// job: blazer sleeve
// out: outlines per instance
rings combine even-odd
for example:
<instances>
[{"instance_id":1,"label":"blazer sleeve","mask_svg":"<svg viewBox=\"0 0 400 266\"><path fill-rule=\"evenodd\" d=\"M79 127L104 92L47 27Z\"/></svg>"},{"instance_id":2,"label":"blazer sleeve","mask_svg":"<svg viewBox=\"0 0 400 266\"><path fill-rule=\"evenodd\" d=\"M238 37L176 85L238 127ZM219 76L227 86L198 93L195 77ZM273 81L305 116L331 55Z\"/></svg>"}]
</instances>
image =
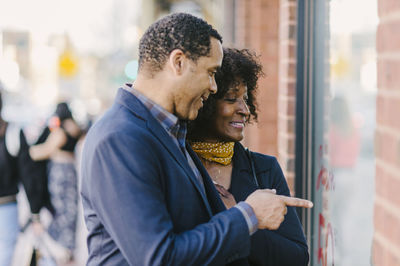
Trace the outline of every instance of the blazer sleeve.
<instances>
[{"instance_id":1,"label":"blazer sleeve","mask_svg":"<svg viewBox=\"0 0 400 266\"><path fill-rule=\"evenodd\" d=\"M299 266L308 265L309 257L308 248L301 224L299 220L294 207L288 207L288 212L280 227L276 230L258 230L251 238L251 253L249 257L250 264L262 265ZM271 167L269 171L258 174L260 181L264 184L270 183L271 187L267 186L261 186L264 188L273 188L277 190L277 194L281 195L290 196L290 192L285 178L277 160L273 157L269 157L268 160L272 160L272 162L267 162L265 156L263 161L257 161L256 164L261 163L271 163ZM273 182L267 182L268 179Z\"/></svg>"},{"instance_id":2,"label":"blazer sleeve","mask_svg":"<svg viewBox=\"0 0 400 266\"><path fill-rule=\"evenodd\" d=\"M249 255L250 238L246 222L240 211L234 208L215 215L208 223L201 224L190 230L179 233L174 232L172 221L168 211L162 186L163 172L157 153L158 146L153 148L145 138L118 133L108 137L95 148L94 156L90 163L91 173L89 179L91 188L89 195L92 206L101 222L120 250L123 255L130 265L223 265L232 260Z\"/></svg>"}]
</instances>

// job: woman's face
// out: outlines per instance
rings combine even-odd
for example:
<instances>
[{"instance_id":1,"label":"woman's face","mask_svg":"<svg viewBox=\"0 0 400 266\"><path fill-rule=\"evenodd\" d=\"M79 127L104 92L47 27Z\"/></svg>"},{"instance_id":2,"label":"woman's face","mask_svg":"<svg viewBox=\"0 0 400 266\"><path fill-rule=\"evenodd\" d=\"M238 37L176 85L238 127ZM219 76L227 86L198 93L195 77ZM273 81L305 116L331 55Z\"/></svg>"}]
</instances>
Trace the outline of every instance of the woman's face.
<instances>
[{"instance_id":1,"label":"woman's face","mask_svg":"<svg viewBox=\"0 0 400 266\"><path fill-rule=\"evenodd\" d=\"M247 92L247 87L243 83L239 83L237 86L230 88L222 98L217 100L216 107L216 112L211 122L211 134L208 135L207 141L213 142L220 141L241 141L243 138L243 131L250 114L247 104L248 97Z\"/></svg>"}]
</instances>

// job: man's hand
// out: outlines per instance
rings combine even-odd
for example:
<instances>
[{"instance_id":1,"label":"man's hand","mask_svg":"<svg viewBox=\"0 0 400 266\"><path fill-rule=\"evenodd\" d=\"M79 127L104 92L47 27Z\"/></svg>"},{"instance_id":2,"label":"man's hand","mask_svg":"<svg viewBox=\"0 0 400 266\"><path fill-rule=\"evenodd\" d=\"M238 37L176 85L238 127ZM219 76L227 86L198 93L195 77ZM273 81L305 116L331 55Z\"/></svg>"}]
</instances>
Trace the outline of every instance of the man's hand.
<instances>
[{"instance_id":1,"label":"man's hand","mask_svg":"<svg viewBox=\"0 0 400 266\"><path fill-rule=\"evenodd\" d=\"M245 202L249 204L252 208L258 220L259 225L258 226L259 229L267 229L274 230L278 229L281 223L282 223L287 212L287 206L311 208L314 204L310 201L298 198L284 196L280 195L276 195L276 190L263 189L261 190L257 190L248 196Z\"/></svg>"}]
</instances>

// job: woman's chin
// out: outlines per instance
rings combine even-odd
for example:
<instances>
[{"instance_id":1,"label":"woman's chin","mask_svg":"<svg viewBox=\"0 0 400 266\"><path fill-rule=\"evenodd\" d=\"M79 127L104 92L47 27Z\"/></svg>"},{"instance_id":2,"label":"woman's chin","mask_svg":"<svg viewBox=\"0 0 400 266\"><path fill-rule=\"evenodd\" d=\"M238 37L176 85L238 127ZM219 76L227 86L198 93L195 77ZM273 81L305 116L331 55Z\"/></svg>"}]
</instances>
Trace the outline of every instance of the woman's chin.
<instances>
[{"instance_id":1,"label":"woman's chin","mask_svg":"<svg viewBox=\"0 0 400 266\"><path fill-rule=\"evenodd\" d=\"M242 140L243 140L243 135L240 135L236 136L232 136L226 137L220 140L220 141L227 142L238 142Z\"/></svg>"}]
</instances>

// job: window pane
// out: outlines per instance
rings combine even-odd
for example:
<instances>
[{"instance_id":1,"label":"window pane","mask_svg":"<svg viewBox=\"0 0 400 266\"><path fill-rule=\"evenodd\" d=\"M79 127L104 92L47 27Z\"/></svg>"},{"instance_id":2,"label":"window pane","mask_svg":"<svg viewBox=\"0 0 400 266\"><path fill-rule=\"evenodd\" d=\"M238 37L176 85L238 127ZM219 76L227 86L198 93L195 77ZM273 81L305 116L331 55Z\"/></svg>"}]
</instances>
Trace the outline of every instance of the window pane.
<instances>
[{"instance_id":1,"label":"window pane","mask_svg":"<svg viewBox=\"0 0 400 266\"><path fill-rule=\"evenodd\" d=\"M316 22L326 26L316 25L316 38L322 38L326 41L320 53L317 52L314 65L315 83L315 123L314 128L319 140L314 148L314 192L316 204L313 219L313 265L370 265L374 226L373 215L375 188L375 170L374 143L376 99L377 86L376 81L376 30L378 22L376 0L332 0L323 5L316 5ZM323 20L317 20L320 12L327 12Z\"/></svg>"}]
</instances>

